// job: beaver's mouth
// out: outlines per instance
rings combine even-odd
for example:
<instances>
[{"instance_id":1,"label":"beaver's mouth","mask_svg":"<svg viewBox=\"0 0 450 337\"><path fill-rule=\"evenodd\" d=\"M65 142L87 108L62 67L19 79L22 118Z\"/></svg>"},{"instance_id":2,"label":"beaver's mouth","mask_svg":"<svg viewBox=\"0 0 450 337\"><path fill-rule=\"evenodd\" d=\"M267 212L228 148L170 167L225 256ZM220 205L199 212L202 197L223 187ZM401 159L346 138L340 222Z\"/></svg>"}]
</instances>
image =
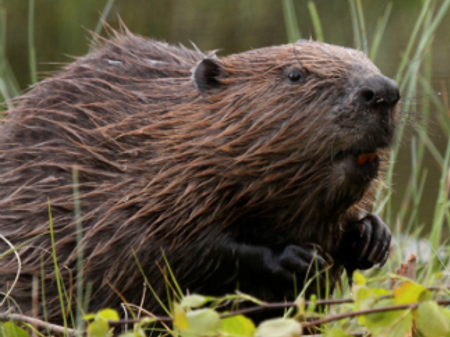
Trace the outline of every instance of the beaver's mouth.
<instances>
[{"instance_id":1,"label":"beaver's mouth","mask_svg":"<svg viewBox=\"0 0 450 337\"><path fill-rule=\"evenodd\" d=\"M370 152L368 153L362 153L357 156L357 163L360 167L361 166L368 164L371 164L375 162L375 160L378 160L378 155L374 152Z\"/></svg>"},{"instance_id":2,"label":"beaver's mouth","mask_svg":"<svg viewBox=\"0 0 450 337\"><path fill-rule=\"evenodd\" d=\"M363 149L354 149L342 151L336 155L336 159L344 162L348 173L363 174L367 178L371 179L377 176L380 160L378 153L379 148L367 148Z\"/></svg>"}]
</instances>

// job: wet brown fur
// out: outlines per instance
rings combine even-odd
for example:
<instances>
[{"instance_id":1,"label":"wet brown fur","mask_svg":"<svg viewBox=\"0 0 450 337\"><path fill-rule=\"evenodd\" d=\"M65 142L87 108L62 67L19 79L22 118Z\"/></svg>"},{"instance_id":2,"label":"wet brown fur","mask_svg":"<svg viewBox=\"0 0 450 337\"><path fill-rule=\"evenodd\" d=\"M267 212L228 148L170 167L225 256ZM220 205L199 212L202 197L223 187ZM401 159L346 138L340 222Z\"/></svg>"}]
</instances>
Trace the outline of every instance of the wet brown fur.
<instances>
[{"instance_id":1,"label":"wet brown fur","mask_svg":"<svg viewBox=\"0 0 450 337\"><path fill-rule=\"evenodd\" d=\"M78 168L82 221L85 283L92 282L91 310L112 306L117 308L120 299L115 289L130 303L141 303L143 277L136 264L136 258L156 292L164 298L165 287L160 268L165 265L161 252L162 247L183 289L201 292L203 281L213 271L216 263L197 253L198 247L212 245L226 235L238 237L243 241L274 246L290 243L315 243L320 245L325 255L333 256L336 252L345 222L358 216L359 209L371 209L371 190L378 182L368 183L363 190L349 181L340 165L332 160L334 154L360 144L362 136L370 144L370 121L362 124L348 89L380 71L361 52L311 41L255 50L218 59L223 71L219 77L222 87L200 92L193 82L192 68L208 56L203 53L144 39L126 32L100 44L94 53L81 58L57 74L39 83L20 98L0 127L0 232L16 246L27 242L18 249L22 263L21 276L11 295L25 313L30 311L31 275L41 276L41 263L44 269L47 306L50 320L59 321L61 315L51 253L48 205L50 201L60 271L68 289L75 285L77 251L72 174L73 166ZM0 260L0 289L5 292L17 273L17 261L11 254ZM288 71L300 66L307 80L297 84L286 81ZM190 269L190 260L205 267L187 279L182 276ZM159 305L147 294L144 307L155 311ZM2 252L10 249L2 240L0 247ZM341 268L337 268L332 280L339 278Z\"/></svg>"}]
</instances>

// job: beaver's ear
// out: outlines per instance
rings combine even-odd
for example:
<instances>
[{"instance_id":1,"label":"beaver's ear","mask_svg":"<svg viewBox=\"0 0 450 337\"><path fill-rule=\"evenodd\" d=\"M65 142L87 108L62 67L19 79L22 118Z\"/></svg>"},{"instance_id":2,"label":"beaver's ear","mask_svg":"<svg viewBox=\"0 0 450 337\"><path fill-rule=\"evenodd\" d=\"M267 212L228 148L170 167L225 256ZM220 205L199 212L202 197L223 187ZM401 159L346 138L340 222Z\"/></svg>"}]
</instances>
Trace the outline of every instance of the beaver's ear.
<instances>
[{"instance_id":1,"label":"beaver's ear","mask_svg":"<svg viewBox=\"0 0 450 337\"><path fill-rule=\"evenodd\" d=\"M210 58L204 58L193 70L193 80L198 90L203 94L210 92L211 90L221 88L224 84L220 81L220 77L223 77L224 73L222 66L219 60L214 59Z\"/></svg>"}]
</instances>

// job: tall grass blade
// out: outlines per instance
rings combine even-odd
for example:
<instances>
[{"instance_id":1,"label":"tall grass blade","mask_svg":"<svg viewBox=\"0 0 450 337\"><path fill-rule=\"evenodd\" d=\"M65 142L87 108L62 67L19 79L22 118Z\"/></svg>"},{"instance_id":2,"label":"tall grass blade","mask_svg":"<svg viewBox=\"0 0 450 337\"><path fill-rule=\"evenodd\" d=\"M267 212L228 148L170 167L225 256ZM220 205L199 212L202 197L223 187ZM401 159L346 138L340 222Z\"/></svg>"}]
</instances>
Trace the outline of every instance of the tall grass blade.
<instances>
[{"instance_id":1,"label":"tall grass blade","mask_svg":"<svg viewBox=\"0 0 450 337\"><path fill-rule=\"evenodd\" d=\"M417 38L418 33L422 25L426 15L429 11L431 0L425 0L422 6L422 10L421 11L411 34L406 48L403 54L397 73L396 77L397 81L401 84L400 82L404 82L403 79L403 73L408 62L410 62L410 55L414 44Z\"/></svg>"},{"instance_id":2,"label":"tall grass blade","mask_svg":"<svg viewBox=\"0 0 450 337\"><path fill-rule=\"evenodd\" d=\"M404 231L406 233L410 233L414 229L418 229L420 225L419 222L419 218L418 211L421 200L423 193L428 173L428 169L424 169L422 176L420 179L417 189L417 193L413 193L413 200L412 213L410 217L408 225ZM414 224L415 226L412 225Z\"/></svg>"},{"instance_id":3,"label":"tall grass blade","mask_svg":"<svg viewBox=\"0 0 450 337\"><path fill-rule=\"evenodd\" d=\"M183 296L183 292L180 287L171 268L169 263L166 257L165 253L163 249L161 249L161 250L165 264L173 284L176 291L175 292L180 298Z\"/></svg>"},{"instance_id":4,"label":"tall grass blade","mask_svg":"<svg viewBox=\"0 0 450 337\"><path fill-rule=\"evenodd\" d=\"M98 34L99 35L100 35L105 23L105 21L109 15L115 1L116 0L108 0L104 7L99 20L98 20L90 46L88 52L92 52L94 50L96 43Z\"/></svg>"},{"instance_id":5,"label":"tall grass blade","mask_svg":"<svg viewBox=\"0 0 450 337\"><path fill-rule=\"evenodd\" d=\"M292 0L282 0L282 3L284 18L288 40L288 42L294 42L298 41L301 37L301 35L298 23L294 5Z\"/></svg>"},{"instance_id":6,"label":"tall grass blade","mask_svg":"<svg viewBox=\"0 0 450 337\"><path fill-rule=\"evenodd\" d=\"M419 178L419 173L422 163L425 151L425 145L423 141L419 142L416 147L416 139L414 136L413 141L414 148L412 152L413 161L412 165L413 173L410 177L403 198L402 204L404 209L409 206L410 208L411 199L416 200L418 191L416 189ZM422 122L417 129L419 135L419 139L427 138L429 107L430 103L429 96L424 96L421 106L421 116ZM429 50L422 58L421 72L419 75L423 82L427 82L431 81L431 58L432 54ZM433 15L433 7L427 14L423 26L423 30L427 30L430 25ZM416 216L417 208L414 209L407 227L407 234L411 229L412 223L411 219L416 218L414 221L418 227L418 216ZM398 219L403 223L403 216ZM404 211L399 214L404 215Z\"/></svg>"},{"instance_id":7,"label":"tall grass blade","mask_svg":"<svg viewBox=\"0 0 450 337\"><path fill-rule=\"evenodd\" d=\"M48 315L46 302L45 287L45 279L44 264L43 257L41 254L40 262L41 290L41 297L42 301L41 303L42 305L43 317L45 321L48 321ZM50 331L48 326L47 329L47 336L51 336Z\"/></svg>"},{"instance_id":8,"label":"tall grass blade","mask_svg":"<svg viewBox=\"0 0 450 337\"><path fill-rule=\"evenodd\" d=\"M431 43L431 37L438 25L438 21L440 21L450 5L450 0L446 0L442 4L433 18L428 17L432 14L432 8L429 0L424 2L429 6L422 8L419 20L424 27L423 32L419 39L413 59L406 69L406 74L402 76L399 84L401 93L406 92L405 96L415 96L417 85L417 79L420 78L419 72L421 68L422 61L429 50L429 46ZM389 186L391 184L394 167L400 147L405 125L405 123L401 123L398 129L396 141L391 152L390 160L391 164L388 169L386 177L386 182ZM376 200L380 200L382 196L381 188L377 191ZM411 36L415 36L419 30L420 26L416 25ZM406 62L410 52L403 54L402 62ZM410 107L410 103L406 102L403 109L407 111ZM391 215L389 214L391 206L389 202L386 209L388 217ZM414 40L410 39L411 46ZM425 24L430 21L429 25Z\"/></svg>"},{"instance_id":9,"label":"tall grass blade","mask_svg":"<svg viewBox=\"0 0 450 337\"><path fill-rule=\"evenodd\" d=\"M367 55L369 54L367 36L365 22L361 0L356 0L357 17L359 22L360 34L361 44L360 48L362 48L363 52Z\"/></svg>"},{"instance_id":10,"label":"tall grass blade","mask_svg":"<svg viewBox=\"0 0 450 337\"><path fill-rule=\"evenodd\" d=\"M6 9L0 0L0 112L5 108L1 104L2 102L6 102L6 106L9 110L13 107L9 100L14 97L17 96L20 90L17 80L14 75L11 68L6 55L7 25L7 15Z\"/></svg>"},{"instance_id":11,"label":"tall grass blade","mask_svg":"<svg viewBox=\"0 0 450 337\"><path fill-rule=\"evenodd\" d=\"M309 10L313 25L317 41L324 42L324 37L321 22L314 2L313 1L309 1L307 5Z\"/></svg>"},{"instance_id":12,"label":"tall grass blade","mask_svg":"<svg viewBox=\"0 0 450 337\"><path fill-rule=\"evenodd\" d=\"M445 157L442 168L442 172L440 180L438 196L435 208L433 220L432 230L429 237L430 244L435 248L439 247L441 240L441 235L444 223L444 217L448 211L449 205L448 187L450 168L450 136L448 139Z\"/></svg>"},{"instance_id":13,"label":"tall grass blade","mask_svg":"<svg viewBox=\"0 0 450 337\"><path fill-rule=\"evenodd\" d=\"M171 311L166 307L153 288L150 283L144 271L141 266L138 258L135 251L133 249L133 254L135 258L136 263L140 272L143 277L146 284L150 290L152 294L163 310L169 315L171 314Z\"/></svg>"},{"instance_id":14,"label":"tall grass blade","mask_svg":"<svg viewBox=\"0 0 450 337\"><path fill-rule=\"evenodd\" d=\"M447 89L443 80L441 83L441 87L442 93L436 93L430 82L420 77L420 83L423 88L425 92L429 93L429 98L432 103L434 108L433 111L439 112L435 115L438 120L438 124L441 128L444 134L450 134L450 114L447 113L450 109L448 98Z\"/></svg>"},{"instance_id":15,"label":"tall grass blade","mask_svg":"<svg viewBox=\"0 0 450 337\"><path fill-rule=\"evenodd\" d=\"M355 0L349 0L350 13L352 25L353 34L354 38L354 46L356 49L360 49L362 45L361 37L360 33L360 29L358 20L358 16L356 7Z\"/></svg>"},{"instance_id":16,"label":"tall grass blade","mask_svg":"<svg viewBox=\"0 0 450 337\"><path fill-rule=\"evenodd\" d=\"M34 39L34 4L35 4L34 0L29 0L28 13L28 41L29 59L30 75L30 79L32 84L37 83L37 72L36 57L36 53Z\"/></svg>"},{"instance_id":17,"label":"tall grass blade","mask_svg":"<svg viewBox=\"0 0 450 337\"><path fill-rule=\"evenodd\" d=\"M426 50L432 40L432 36L435 32L438 26L441 22L445 15L448 11L450 4L450 0L444 0L441 5L437 11L436 15L431 19L429 27L423 31L422 35L419 42L414 56L411 63L420 63L421 58L420 56L424 54L424 50ZM430 9L430 1L426 1L426 4L428 4L428 7L423 6L422 13L425 9L424 17L425 19L425 14L429 13ZM407 62L410 60L402 60L402 64ZM401 66L399 69L400 70L404 69Z\"/></svg>"},{"instance_id":18,"label":"tall grass blade","mask_svg":"<svg viewBox=\"0 0 450 337\"><path fill-rule=\"evenodd\" d=\"M386 6L383 16L380 19L379 17L372 42L369 53L369 56L372 61L375 61L378 51L380 45L385 32L385 31L392 9L393 5L390 1Z\"/></svg>"},{"instance_id":19,"label":"tall grass blade","mask_svg":"<svg viewBox=\"0 0 450 337\"><path fill-rule=\"evenodd\" d=\"M405 79L410 78L407 93L407 95L412 95L416 92L417 82L421 61L429 50L429 46L432 40L432 36L437 28L444 15L448 10L450 4L450 0L445 0L442 4L437 13L430 21L429 27L423 31L423 33L419 41L412 61L407 69L407 74ZM395 162L400 145L400 138L403 136L404 124L402 124L399 129L397 136L397 141L391 156L391 162ZM389 178L392 178L393 165L390 166L388 174ZM424 21L426 22L426 14L430 15L430 7L424 15L425 17ZM409 107L409 102L404 107L406 111ZM400 86L401 87L406 83L401 83Z\"/></svg>"},{"instance_id":20,"label":"tall grass blade","mask_svg":"<svg viewBox=\"0 0 450 337\"><path fill-rule=\"evenodd\" d=\"M48 206L49 220L50 234L52 249L52 255L53 259L55 276L57 284L57 286L60 302L62 318L63 318L64 326L66 328L65 335L68 336L67 325L67 320L65 311L64 296L64 292L62 288L60 271L59 270L56 253L56 249L55 242L54 232L52 216L50 199L48 199Z\"/></svg>"},{"instance_id":21,"label":"tall grass blade","mask_svg":"<svg viewBox=\"0 0 450 337\"><path fill-rule=\"evenodd\" d=\"M83 292L83 263L84 259L83 244L83 230L81 218L80 202L79 193L78 171L77 167L73 167L72 171L73 185L74 204L75 216L77 239L77 263L76 290L78 303L77 307L76 316L76 326L78 331L84 331L84 322L82 309L85 308Z\"/></svg>"},{"instance_id":22,"label":"tall grass blade","mask_svg":"<svg viewBox=\"0 0 450 337\"><path fill-rule=\"evenodd\" d=\"M6 10L3 6L2 2L0 2L0 93L0 97L1 101L5 101L9 99L9 94L7 90L5 79L6 75L6 35ZM0 109L1 112L1 106Z\"/></svg>"},{"instance_id":23,"label":"tall grass blade","mask_svg":"<svg viewBox=\"0 0 450 337\"><path fill-rule=\"evenodd\" d=\"M88 282L86 285L84 297L82 302L84 305L83 309L84 313L87 313L88 311L88 305L91 297L92 291L92 286L93 288L92 282Z\"/></svg>"}]
</instances>

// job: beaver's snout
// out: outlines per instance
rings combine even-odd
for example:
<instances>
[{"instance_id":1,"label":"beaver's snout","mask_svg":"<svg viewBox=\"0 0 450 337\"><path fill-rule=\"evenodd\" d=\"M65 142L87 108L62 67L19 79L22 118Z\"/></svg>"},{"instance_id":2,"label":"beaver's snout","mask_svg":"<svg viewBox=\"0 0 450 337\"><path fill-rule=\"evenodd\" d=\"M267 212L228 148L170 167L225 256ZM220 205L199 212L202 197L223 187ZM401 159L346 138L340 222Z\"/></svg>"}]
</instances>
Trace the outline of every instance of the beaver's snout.
<instances>
[{"instance_id":1,"label":"beaver's snout","mask_svg":"<svg viewBox=\"0 0 450 337\"><path fill-rule=\"evenodd\" d=\"M373 76L366 80L365 85L359 91L357 97L361 104L367 107L376 108L382 104L392 107L396 105L400 98L398 84L394 81L384 76L378 75Z\"/></svg>"}]
</instances>

